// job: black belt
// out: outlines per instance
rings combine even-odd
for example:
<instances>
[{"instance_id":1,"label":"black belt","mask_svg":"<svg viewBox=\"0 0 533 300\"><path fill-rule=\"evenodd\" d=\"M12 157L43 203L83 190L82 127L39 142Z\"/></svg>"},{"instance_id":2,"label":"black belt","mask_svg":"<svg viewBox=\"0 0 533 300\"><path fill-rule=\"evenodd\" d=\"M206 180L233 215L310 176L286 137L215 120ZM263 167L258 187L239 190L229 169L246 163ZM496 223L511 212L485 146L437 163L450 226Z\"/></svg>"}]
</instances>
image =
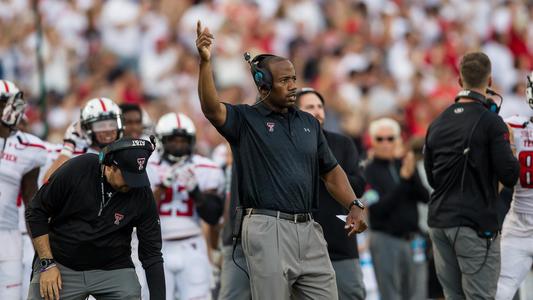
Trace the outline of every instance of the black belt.
<instances>
[{"instance_id":1,"label":"black belt","mask_svg":"<svg viewBox=\"0 0 533 300\"><path fill-rule=\"evenodd\" d=\"M301 223L308 222L312 220L313 220L311 213L300 213L294 214L277 211L273 210L265 209L247 208L249 209L246 209L246 214L249 215L253 215L253 214L269 216L274 217L281 219L292 221L296 223Z\"/></svg>"}]
</instances>

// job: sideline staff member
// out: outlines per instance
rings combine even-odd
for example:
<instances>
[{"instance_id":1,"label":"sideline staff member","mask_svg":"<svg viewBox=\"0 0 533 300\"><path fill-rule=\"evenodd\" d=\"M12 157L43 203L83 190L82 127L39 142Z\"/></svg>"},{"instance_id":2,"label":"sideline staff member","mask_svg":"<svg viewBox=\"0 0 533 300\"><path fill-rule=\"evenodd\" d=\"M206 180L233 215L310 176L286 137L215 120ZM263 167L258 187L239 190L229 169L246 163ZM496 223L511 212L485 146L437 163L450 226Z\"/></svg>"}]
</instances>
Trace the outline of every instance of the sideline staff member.
<instances>
[{"instance_id":1,"label":"sideline staff member","mask_svg":"<svg viewBox=\"0 0 533 300\"><path fill-rule=\"evenodd\" d=\"M487 87L491 85L491 62L485 53L475 52L466 55L461 59L459 84L464 90L456 97L456 103L447 108L429 127L426 139L425 156L425 166L429 183L434 189L429 204L428 224L430 228L430 235L433 242L436 269L446 299L494 299L500 270L500 241L498 233L502 228L498 221L495 202L498 201L498 181L511 188L517 181L519 173L519 165L511 150L509 142L509 132L503 120L495 113L499 109L494 102L486 97Z\"/></svg>"},{"instance_id":2,"label":"sideline staff member","mask_svg":"<svg viewBox=\"0 0 533 300\"><path fill-rule=\"evenodd\" d=\"M34 246L40 259L40 265L36 262L30 288L28 299L82 299L90 295L100 299L140 299L140 287L131 258L131 239L133 227L137 227L137 234L139 241L139 257L145 271L151 299L165 299L165 290L163 264L161 250L162 242L158 214L145 168L153 148L150 142L138 139L120 139L102 150L101 155L87 154L72 158L56 171L31 202L26 215Z\"/></svg>"},{"instance_id":3,"label":"sideline staff member","mask_svg":"<svg viewBox=\"0 0 533 300\"><path fill-rule=\"evenodd\" d=\"M344 207L334 200L327 190L325 186L321 181L319 188L319 209L313 214L317 222L322 225L324 236L328 245L328 251L336 276L336 283L340 300L363 300L367 296L363 280L363 276L359 260L357 241L355 236L346 236L342 230L343 224L335 215L343 215L347 212ZM341 166L347 174L349 181L357 196L361 198L365 188L365 181L359 169L359 154L352 140L346 136L325 130L322 130L330 149ZM296 104L299 109L313 115L319 122L322 127L325 121L324 99L321 94L311 88L303 88L298 90Z\"/></svg>"},{"instance_id":4,"label":"sideline staff member","mask_svg":"<svg viewBox=\"0 0 533 300\"><path fill-rule=\"evenodd\" d=\"M237 180L239 199L246 209L242 232L242 244L250 273L250 280L253 299L287 299L291 297L315 299L337 299L335 276L327 251L327 247L319 224L313 221L310 213L318 204L318 187L319 175L323 179L328 190L344 207L350 210L346 224L350 235L365 230L367 226L362 219L362 204L357 200L345 173L337 163L328 146L317 120L309 114L297 110L294 106L296 98L295 72L292 63L286 59L271 55L261 55L249 61L254 80L258 88L261 99L255 106L223 104L219 102L210 65L210 48L213 37L207 29L202 30L198 21L196 45L200 55L199 96L203 113L228 141L232 149Z\"/></svg>"}]
</instances>

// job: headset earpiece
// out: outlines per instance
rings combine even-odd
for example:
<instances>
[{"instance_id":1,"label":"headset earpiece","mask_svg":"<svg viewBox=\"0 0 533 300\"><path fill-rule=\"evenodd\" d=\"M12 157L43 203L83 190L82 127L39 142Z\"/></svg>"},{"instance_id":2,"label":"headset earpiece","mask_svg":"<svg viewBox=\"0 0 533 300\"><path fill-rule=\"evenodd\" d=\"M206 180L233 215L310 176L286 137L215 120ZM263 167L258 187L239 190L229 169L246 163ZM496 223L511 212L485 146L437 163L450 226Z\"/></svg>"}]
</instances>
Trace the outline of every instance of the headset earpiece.
<instances>
[{"instance_id":1,"label":"headset earpiece","mask_svg":"<svg viewBox=\"0 0 533 300\"><path fill-rule=\"evenodd\" d=\"M270 71L265 68L259 67L259 64L265 59L274 55L268 54L263 54L256 56L252 59L250 54L247 51L244 55L244 59L248 62L250 66L251 72L254 82L258 88L268 91L272 89L273 82L272 77Z\"/></svg>"}]
</instances>

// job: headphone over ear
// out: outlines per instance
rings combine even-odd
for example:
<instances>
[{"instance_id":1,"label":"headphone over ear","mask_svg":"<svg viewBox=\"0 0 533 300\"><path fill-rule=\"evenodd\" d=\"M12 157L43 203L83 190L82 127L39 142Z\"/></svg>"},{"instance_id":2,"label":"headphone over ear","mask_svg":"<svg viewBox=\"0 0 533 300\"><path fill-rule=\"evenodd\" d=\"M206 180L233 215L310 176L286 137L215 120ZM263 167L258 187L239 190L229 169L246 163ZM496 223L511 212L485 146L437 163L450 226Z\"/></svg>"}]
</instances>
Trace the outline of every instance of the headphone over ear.
<instances>
[{"instance_id":1,"label":"headphone over ear","mask_svg":"<svg viewBox=\"0 0 533 300\"><path fill-rule=\"evenodd\" d=\"M122 139L118 140L107 146L102 149L99 154L99 160L100 164L107 165L111 165L113 160L113 153L123 150L128 149L143 149L149 151L151 154L155 148L155 138L152 134L149 141L142 139Z\"/></svg>"},{"instance_id":2,"label":"headphone over ear","mask_svg":"<svg viewBox=\"0 0 533 300\"><path fill-rule=\"evenodd\" d=\"M250 60L251 56L247 51L244 55L244 59L249 63L254 81L256 85L259 89L263 89L269 91L272 89L273 81L272 76L269 70L265 68L259 67L262 61L269 57L273 57L275 55L267 54L263 54L255 56L254 58Z\"/></svg>"},{"instance_id":3,"label":"headphone over ear","mask_svg":"<svg viewBox=\"0 0 533 300\"><path fill-rule=\"evenodd\" d=\"M459 92L455 98L455 102L459 101L460 98L466 98L474 100L481 103L482 105L490 111L497 114L499 113L501 106L501 104L499 105L494 102L491 98L488 98L481 94L477 92L470 90L463 90ZM497 93L491 90L492 89L487 89L486 92L490 95L495 95L501 98L503 103L503 98Z\"/></svg>"}]
</instances>

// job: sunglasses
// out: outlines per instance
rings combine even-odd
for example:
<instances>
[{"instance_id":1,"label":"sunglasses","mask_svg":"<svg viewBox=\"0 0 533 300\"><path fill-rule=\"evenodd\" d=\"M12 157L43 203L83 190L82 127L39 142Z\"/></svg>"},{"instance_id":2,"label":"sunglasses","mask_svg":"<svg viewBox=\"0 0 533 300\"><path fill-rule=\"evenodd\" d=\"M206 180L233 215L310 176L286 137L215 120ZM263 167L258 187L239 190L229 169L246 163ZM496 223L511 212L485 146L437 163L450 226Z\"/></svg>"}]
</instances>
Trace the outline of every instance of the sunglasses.
<instances>
[{"instance_id":1,"label":"sunglasses","mask_svg":"<svg viewBox=\"0 0 533 300\"><path fill-rule=\"evenodd\" d=\"M378 143L380 143L384 141L392 142L397 138L394 136L389 136L385 137L379 136L375 138Z\"/></svg>"}]
</instances>

